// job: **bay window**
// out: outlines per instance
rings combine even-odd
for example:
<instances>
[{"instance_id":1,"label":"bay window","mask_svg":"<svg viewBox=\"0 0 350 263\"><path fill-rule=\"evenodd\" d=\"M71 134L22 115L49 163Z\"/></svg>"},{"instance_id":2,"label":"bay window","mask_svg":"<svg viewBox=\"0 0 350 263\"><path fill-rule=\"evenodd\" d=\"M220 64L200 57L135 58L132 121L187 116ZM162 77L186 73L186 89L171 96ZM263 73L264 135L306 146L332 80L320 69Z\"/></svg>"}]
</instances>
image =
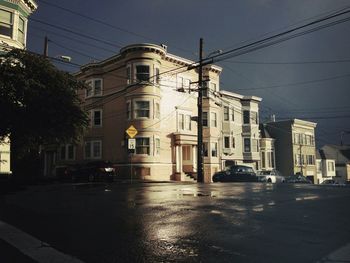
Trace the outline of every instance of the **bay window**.
<instances>
[{"instance_id":1,"label":"bay window","mask_svg":"<svg viewBox=\"0 0 350 263\"><path fill-rule=\"evenodd\" d=\"M135 118L149 118L150 116L150 102L148 101L135 101L134 109L135 111Z\"/></svg>"}]
</instances>

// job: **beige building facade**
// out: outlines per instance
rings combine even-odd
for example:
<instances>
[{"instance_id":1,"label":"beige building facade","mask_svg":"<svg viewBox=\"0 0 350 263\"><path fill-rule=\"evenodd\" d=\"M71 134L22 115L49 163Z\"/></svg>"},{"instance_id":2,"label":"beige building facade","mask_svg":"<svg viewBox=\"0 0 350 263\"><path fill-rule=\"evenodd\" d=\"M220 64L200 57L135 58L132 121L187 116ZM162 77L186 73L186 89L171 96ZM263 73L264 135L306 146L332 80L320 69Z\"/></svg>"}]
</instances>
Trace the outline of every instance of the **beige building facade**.
<instances>
[{"instance_id":1,"label":"beige building facade","mask_svg":"<svg viewBox=\"0 0 350 263\"><path fill-rule=\"evenodd\" d=\"M57 165L79 161L104 160L114 163L120 176L152 180L170 180L185 181L196 177L197 159L197 103L198 73L195 69L187 70L195 62L168 53L165 45L135 44L121 49L119 54L101 62L87 64L76 74L77 78L87 83L88 88L79 94L83 102L83 106L90 116L90 126L79 145L62 145L56 156ZM235 163L245 163L258 169L260 158L259 150L258 105L262 98L241 95L220 90L220 74L223 68L213 65L209 65L204 68L205 90L203 101L203 149L205 182L211 182L211 176L217 171L222 169L227 165ZM133 154L128 148L128 136L125 131L132 125L136 128L136 146Z\"/></svg>"},{"instance_id":2,"label":"beige building facade","mask_svg":"<svg viewBox=\"0 0 350 263\"><path fill-rule=\"evenodd\" d=\"M298 119L293 119L284 121L270 122L265 124L268 131L275 140L276 163L276 167L283 175L287 176L299 173L307 177L313 181L311 182L317 183L316 166L315 130L317 124L315 123Z\"/></svg>"}]
</instances>

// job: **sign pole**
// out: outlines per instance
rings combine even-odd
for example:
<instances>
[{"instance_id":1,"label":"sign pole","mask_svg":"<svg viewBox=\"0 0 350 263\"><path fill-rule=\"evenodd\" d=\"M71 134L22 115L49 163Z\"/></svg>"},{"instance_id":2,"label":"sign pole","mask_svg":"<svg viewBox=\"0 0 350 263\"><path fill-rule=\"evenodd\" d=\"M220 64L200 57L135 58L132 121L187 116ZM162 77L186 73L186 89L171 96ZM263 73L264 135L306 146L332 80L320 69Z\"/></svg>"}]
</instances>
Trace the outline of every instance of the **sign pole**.
<instances>
[{"instance_id":1,"label":"sign pole","mask_svg":"<svg viewBox=\"0 0 350 263\"><path fill-rule=\"evenodd\" d=\"M132 176L133 171L132 160L132 153L134 153L136 148L136 139L134 139L134 138L138 132L136 128L132 125L130 125L130 126L126 131L129 137L128 142L128 151L130 162L130 166L129 164L130 170L130 181L132 184L132 180L133 174Z\"/></svg>"}]
</instances>

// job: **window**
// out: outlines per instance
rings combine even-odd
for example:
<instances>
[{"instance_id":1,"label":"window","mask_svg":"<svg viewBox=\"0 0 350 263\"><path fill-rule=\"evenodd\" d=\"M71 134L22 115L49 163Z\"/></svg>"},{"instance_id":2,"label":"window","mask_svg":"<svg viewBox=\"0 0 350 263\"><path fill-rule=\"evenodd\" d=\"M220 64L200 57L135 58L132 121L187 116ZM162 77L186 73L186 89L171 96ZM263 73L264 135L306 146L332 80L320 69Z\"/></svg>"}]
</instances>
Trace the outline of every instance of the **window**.
<instances>
[{"instance_id":1,"label":"window","mask_svg":"<svg viewBox=\"0 0 350 263\"><path fill-rule=\"evenodd\" d=\"M136 68L136 80L139 81L149 81L150 71L150 67L147 65L137 65Z\"/></svg>"},{"instance_id":2,"label":"window","mask_svg":"<svg viewBox=\"0 0 350 263\"><path fill-rule=\"evenodd\" d=\"M212 92L216 92L217 90L216 83L210 83L210 89Z\"/></svg>"},{"instance_id":3,"label":"window","mask_svg":"<svg viewBox=\"0 0 350 263\"><path fill-rule=\"evenodd\" d=\"M231 116L231 120L234 121L235 119L235 110L236 109L232 108Z\"/></svg>"},{"instance_id":4,"label":"window","mask_svg":"<svg viewBox=\"0 0 350 263\"><path fill-rule=\"evenodd\" d=\"M334 172L334 162L328 162L328 171Z\"/></svg>"},{"instance_id":5,"label":"window","mask_svg":"<svg viewBox=\"0 0 350 263\"><path fill-rule=\"evenodd\" d=\"M248 111L243 111L243 123L245 124L249 124L250 122L250 112Z\"/></svg>"},{"instance_id":6,"label":"window","mask_svg":"<svg viewBox=\"0 0 350 263\"><path fill-rule=\"evenodd\" d=\"M275 161L274 152L271 152L271 160L272 168L275 168Z\"/></svg>"},{"instance_id":7,"label":"window","mask_svg":"<svg viewBox=\"0 0 350 263\"><path fill-rule=\"evenodd\" d=\"M208 142L203 142L203 156L208 157Z\"/></svg>"},{"instance_id":8,"label":"window","mask_svg":"<svg viewBox=\"0 0 350 263\"><path fill-rule=\"evenodd\" d=\"M89 80L85 83L87 83L86 92L86 97L89 98L87 97L97 96L101 96L102 94L102 79L91 79L93 80Z\"/></svg>"},{"instance_id":9,"label":"window","mask_svg":"<svg viewBox=\"0 0 350 263\"><path fill-rule=\"evenodd\" d=\"M299 134L298 133L294 133L294 144L299 144L300 140L299 139Z\"/></svg>"},{"instance_id":10,"label":"window","mask_svg":"<svg viewBox=\"0 0 350 263\"><path fill-rule=\"evenodd\" d=\"M150 147L149 138L136 138L136 154L145 154L149 155L150 153Z\"/></svg>"},{"instance_id":11,"label":"window","mask_svg":"<svg viewBox=\"0 0 350 263\"><path fill-rule=\"evenodd\" d=\"M67 145L62 145L60 148L60 152L59 154L60 160L74 160L75 158L75 149L74 145L70 144L65 144Z\"/></svg>"},{"instance_id":12,"label":"window","mask_svg":"<svg viewBox=\"0 0 350 263\"><path fill-rule=\"evenodd\" d=\"M185 118L185 129L187 130L191 130L191 115L186 115Z\"/></svg>"},{"instance_id":13,"label":"window","mask_svg":"<svg viewBox=\"0 0 350 263\"><path fill-rule=\"evenodd\" d=\"M295 154L295 165L297 166L301 166L302 162L302 156L299 154Z\"/></svg>"},{"instance_id":14,"label":"window","mask_svg":"<svg viewBox=\"0 0 350 263\"><path fill-rule=\"evenodd\" d=\"M202 93L203 97L208 97L209 93L208 90L208 85L207 81L203 81L202 84L202 88L201 86L202 90Z\"/></svg>"},{"instance_id":15,"label":"window","mask_svg":"<svg viewBox=\"0 0 350 263\"><path fill-rule=\"evenodd\" d=\"M211 156L213 157L217 157L217 142L212 142L211 145Z\"/></svg>"},{"instance_id":16,"label":"window","mask_svg":"<svg viewBox=\"0 0 350 263\"><path fill-rule=\"evenodd\" d=\"M158 84L160 83L160 72L159 68L155 68L155 83Z\"/></svg>"},{"instance_id":17,"label":"window","mask_svg":"<svg viewBox=\"0 0 350 263\"><path fill-rule=\"evenodd\" d=\"M132 119L131 118L131 104L129 100L126 104L126 115L128 120Z\"/></svg>"},{"instance_id":18,"label":"window","mask_svg":"<svg viewBox=\"0 0 350 263\"><path fill-rule=\"evenodd\" d=\"M267 154L267 163L269 168L272 167L271 159L271 155L268 151Z\"/></svg>"},{"instance_id":19,"label":"window","mask_svg":"<svg viewBox=\"0 0 350 263\"><path fill-rule=\"evenodd\" d=\"M148 101L135 101L135 108L134 106L135 112L135 118L149 118L150 116L150 102Z\"/></svg>"},{"instance_id":20,"label":"window","mask_svg":"<svg viewBox=\"0 0 350 263\"><path fill-rule=\"evenodd\" d=\"M262 168L266 168L266 167L265 152L261 152L261 158L262 164Z\"/></svg>"},{"instance_id":21,"label":"window","mask_svg":"<svg viewBox=\"0 0 350 263\"><path fill-rule=\"evenodd\" d=\"M257 112L250 112L251 123L254 124L258 124L258 116Z\"/></svg>"},{"instance_id":22,"label":"window","mask_svg":"<svg viewBox=\"0 0 350 263\"><path fill-rule=\"evenodd\" d=\"M230 148L230 137L228 136L224 136L224 148Z\"/></svg>"},{"instance_id":23,"label":"window","mask_svg":"<svg viewBox=\"0 0 350 263\"><path fill-rule=\"evenodd\" d=\"M188 145L184 146L183 145L182 150L183 160L186 161L190 161L191 159L191 151L192 147L190 146L186 146Z\"/></svg>"},{"instance_id":24,"label":"window","mask_svg":"<svg viewBox=\"0 0 350 263\"><path fill-rule=\"evenodd\" d=\"M179 128L180 130L184 130L184 114L179 114Z\"/></svg>"},{"instance_id":25,"label":"window","mask_svg":"<svg viewBox=\"0 0 350 263\"><path fill-rule=\"evenodd\" d=\"M97 159L101 158L102 154L102 142L99 140L95 140L93 141L86 141L85 144L85 159Z\"/></svg>"},{"instance_id":26,"label":"window","mask_svg":"<svg viewBox=\"0 0 350 263\"><path fill-rule=\"evenodd\" d=\"M131 68L129 65L126 69L127 71L126 75L127 73L127 84L130 84L131 82Z\"/></svg>"},{"instance_id":27,"label":"window","mask_svg":"<svg viewBox=\"0 0 350 263\"><path fill-rule=\"evenodd\" d=\"M210 118L211 123L211 127L217 127L217 114L215 112L211 112L211 120Z\"/></svg>"},{"instance_id":28,"label":"window","mask_svg":"<svg viewBox=\"0 0 350 263\"><path fill-rule=\"evenodd\" d=\"M202 123L204 127L208 127L208 112L202 112Z\"/></svg>"},{"instance_id":29,"label":"window","mask_svg":"<svg viewBox=\"0 0 350 263\"><path fill-rule=\"evenodd\" d=\"M190 79L184 79L183 86L185 89L190 89Z\"/></svg>"},{"instance_id":30,"label":"window","mask_svg":"<svg viewBox=\"0 0 350 263\"><path fill-rule=\"evenodd\" d=\"M0 34L3 35L7 36L12 38L13 24L13 15L11 12L3 10L0 9Z\"/></svg>"},{"instance_id":31,"label":"window","mask_svg":"<svg viewBox=\"0 0 350 263\"><path fill-rule=\"evenodd\" d=\"M315 164L315 160L314 155L308 155L306 156L307 160L307 164L310 165L314 165Z\"/></svg>"},{"instance_id":32,"label":"window","mask_svg":"<svg viewBox=\"0 0 350 263\"><path fill-rule=\"evenodd\" d=\"M224 107L224 121L229 121L229 107L225 106Z\"/></svg>"},{"instance_id":33,"label":"window","mask_svg":"<svg viewBox=\"0 0 350 263\"><path fill-rule=\"evenodd\" d=\"M235 137L232 137L232 148L235 148Z\"/></svg>"},{"instance_id":34,"label":"window","mask_svg":"<svg viewBox=\"0 0 350 263\"><path fill-rule=\"evenodd\" d=\"M21 17L19 17L18 32L18 41L23 44L24 44L25 40L25 22L23 18Z\"/></svg>"},{"instance_id":35,"label":"window","mask_svg":"<svg viewBox=\"0 0 350 263\"><path fill-rule=\"evenodd\" d=\"M244 152L251 152L251 145L250 138L244 138Z\"/></svg>"},{"instance_id":36,"label":"window","mask_svg":"<svg viewBox=\"0 0 350 263\"><path fill-rule=\"evenodd\" d=\"M155 118L159 119L160 117L160 104L159 103L155 103Z\"/></svg>"},{"instance_id":37,"label":"window","mask_svg":"<svg viewBox=\"0 0 350 263\"><path fill-rule=\"evenodd\" d=\"M157 138L155 140L155 155L160 155L160 140L161 139Z\"/></svg>"},{"instance_id":38,"label":"window","mask_svg":"<svg viewBox=\"0 0 350 263\"><path fill-rule=\"evenodd\" d=\"M92 110L91 113L91 117L92 121L91 123L93 127L101 127L102 125L102 110L100 109L98 110Z\"/></svg>"}]
</instances>

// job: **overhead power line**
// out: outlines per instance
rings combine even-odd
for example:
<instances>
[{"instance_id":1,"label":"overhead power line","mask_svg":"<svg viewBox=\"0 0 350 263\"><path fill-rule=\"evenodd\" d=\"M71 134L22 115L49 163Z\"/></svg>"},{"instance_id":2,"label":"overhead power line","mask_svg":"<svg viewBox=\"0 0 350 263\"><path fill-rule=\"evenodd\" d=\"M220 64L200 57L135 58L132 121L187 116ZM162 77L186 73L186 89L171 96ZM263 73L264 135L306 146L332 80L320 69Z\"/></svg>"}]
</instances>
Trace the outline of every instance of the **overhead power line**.
<instances>
[{"instance_id":1,"label":"overhead power line","mask_svg":"<svg viewBox=\"0 0 350 263\"><path fill-rule=\"evenodd\" d=\"M225 61L225 63L242 64L264 65L291 65L310 64L324 64L343 63L349 63L350 61L350 59L344 59L342 60L326 60L306 61L290 61L292 62L284 61L279 62L275 61L268 62L270 61L262 62L264 61L245 61L229 60Z\"/></svg>"},{"instance_id":2,"label":"overhead power line","mask_svg":"<svg viewBox=\"0 0 350 263\"><path fill-rule=\"evenodd\" d=\"M335 12L335 14L330 15L305 24L300 26L295 27L291 29L257 41L242 46L237 48L232 49L217 55L215 55L210 58L204 59L204 64L212 64L216 62L222 61L227 59L254 51L292 39L327 27L333 26L337 24L346 22L350 20L350 17L345 18L330 22L308 30L300 32L290 35L288 35L292 33L313 25L316 25L322 22L333 19L340 16L350 13L350 10L339 12ZM284 38L280 37L287 36Z\"/></svg>"},{"instance_id":3,"label":"overhead power line","mask_svg":"<svg viewBox=\"0 0 350 263\"><path fill-rule=\"evenodd\" d=\"M115 47L122 48L122 46L115 43L111 42L107 40L103 40L100 38L93 37L89 35L84 34L70 29L68 28L52 24L38 19L32 18L34 17L29 17L30 20L35 22L49 26L63 31L83 37L89 39L111 46Z\"/></svg>"},{"instance_id":4,"label":"overhead power line","mask_svg":"<svg viewBox=\"0 0 350 263\"><path fill-rule=\"evenodd\" d=\"M160 41L150 37L134 32L129 30L106 22L92 17L86 15L72 10L49 2L44 0L40 0L38 1L45 4L75 15L94 22L125 33L138 37L149 40L153 42L157 42L160 43ZM172 45L173 48L189 53L194 54L194 52L178 47Z\"/></svg>"},{"instance_id":5,"label":"overhead power line","mask_svg":"<svg viewBox=\"0 0 350 263\"><path fill-rule=\"evenodd\" d=\"M257 87L253 88L249 88L235 89L238 90L258 90L269 89L285 87L291 86L295 86L308 84L320 82L326 81L333 80L337 79L350 77L350 74L345 74L343 75L339 75L327 78L318 79L310 80L306 81L298 82L283 84L276 85L270 86Z\"/></svg>"}]
</instances>

